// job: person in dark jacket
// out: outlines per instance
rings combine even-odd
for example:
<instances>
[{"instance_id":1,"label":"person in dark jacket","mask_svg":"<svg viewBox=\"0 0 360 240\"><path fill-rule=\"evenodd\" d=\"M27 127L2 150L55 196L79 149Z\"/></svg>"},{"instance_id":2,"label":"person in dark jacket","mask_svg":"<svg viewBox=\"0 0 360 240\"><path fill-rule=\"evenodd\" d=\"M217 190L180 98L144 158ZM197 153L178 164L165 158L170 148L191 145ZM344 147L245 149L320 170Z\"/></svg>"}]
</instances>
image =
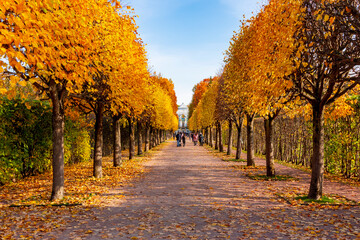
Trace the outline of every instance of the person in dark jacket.
<instances>
[{"instance_id":1,"label":"person in dark jacket","mask_svg":"<svg viewBox=\"0 0 360 240\"><path fill-rule=\"evenodd\" d=\"M176 135L177 145L177 147L180 147L181 145L181 134L179 131Z\"/></svg>"},{"instance_id":2,"label":"person in dark jacket","mask_svg":"<svg viewBox=\"0 0 360 240\"><path fill-rule=\"evenodd\" d=\"M204 137L200 131L199 138L200 147L201 146L203 146L204 141Z\"/></svg>"},{"instance_id":3,"label":"person in dark jacket","mask_svg":"<svg viewBox=\"0 0 360 240\"><path fill-rule=\"evenodd\" d=\"M185 133L183 131L182 135L182 139L183 147L185 147L186 137Z\"/></svg>"}]
</instances>

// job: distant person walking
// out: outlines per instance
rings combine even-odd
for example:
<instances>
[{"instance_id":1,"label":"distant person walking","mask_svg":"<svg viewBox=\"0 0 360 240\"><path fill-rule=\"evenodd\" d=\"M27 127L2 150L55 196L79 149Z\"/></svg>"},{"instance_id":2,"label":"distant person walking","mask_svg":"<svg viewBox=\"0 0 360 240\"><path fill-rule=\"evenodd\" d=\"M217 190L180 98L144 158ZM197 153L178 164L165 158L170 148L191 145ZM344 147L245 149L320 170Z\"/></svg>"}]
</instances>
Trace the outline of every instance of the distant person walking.
<instances>
[{"instance_id":1,"label":"distant person walking","mask_svg":"<svg viewBox=\"0 0 360 240\"><path fill-rule=\"evenodd\" d=\"M204 137L200 131L199 136L199 140L200 146L203 146L204 141Z\"/></svg>"},{"instance_id":2,"label":"distant person walking","mask_svg":"<svg viewBox=\"0 0 360 240\"><path fill-rule=\"evenodd\" d=\"M177 147L180 147L181 145L181 134L179 131L176 135L177 145Z\"/></svg>"},{"instance_id":3,"label":"distant person walking","mask_svg":"<svg viewBox=\"0 0 360 240\"><path fill-rule=\"evenodd\" d=\"M185 133L182 133L182 139L183 147L185 147L186 137Z\"/></svg>"},{"instance_id":4,"label":"distant person walking","mask_svg":"<svg viewBox=\"0 0 360 240\"><path fill-rule=\"evenodd\" d=\"M195 145L196 147L198 140L198 133L195 133L193 136L194 147Z\"/></svg>"}]
</instances>

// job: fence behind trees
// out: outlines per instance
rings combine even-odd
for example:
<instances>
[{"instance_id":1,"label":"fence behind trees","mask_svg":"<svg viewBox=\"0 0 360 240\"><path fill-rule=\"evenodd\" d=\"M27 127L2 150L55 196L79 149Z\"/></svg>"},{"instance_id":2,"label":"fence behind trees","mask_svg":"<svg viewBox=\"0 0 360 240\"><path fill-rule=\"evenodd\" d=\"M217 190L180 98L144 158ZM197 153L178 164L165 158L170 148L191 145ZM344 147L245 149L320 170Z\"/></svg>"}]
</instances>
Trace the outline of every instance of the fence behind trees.
<instances>
[{"instance_id":1,"label":"fence behind trees","mask_svg":"<svg viewBox=\"0 0 360 240\"><path fill-rule=\"evenodd\" d=\"M360 180L360 113L358 111L352 115L334 120L326 120L325 125L325 139L324 166L325 172L335 174L341 175L345 177ZM311 121L307 120L302 117L293 118L279 117L274 122L274 155L275 159L289 163L305 166L311 169L312 143L312 128ZM257 118L254 122L254 147L256 155L265 155L265 137L264 122L263 118ZM243 126L242 133L242 147L246 152L246 126ZM223 140L227 145L228 133L228 127L223 128ZM237 131L233 131L233 147L237 146L236 137ZM228 123L222 123L226 126Z\"/></svg>"}]
</instances>

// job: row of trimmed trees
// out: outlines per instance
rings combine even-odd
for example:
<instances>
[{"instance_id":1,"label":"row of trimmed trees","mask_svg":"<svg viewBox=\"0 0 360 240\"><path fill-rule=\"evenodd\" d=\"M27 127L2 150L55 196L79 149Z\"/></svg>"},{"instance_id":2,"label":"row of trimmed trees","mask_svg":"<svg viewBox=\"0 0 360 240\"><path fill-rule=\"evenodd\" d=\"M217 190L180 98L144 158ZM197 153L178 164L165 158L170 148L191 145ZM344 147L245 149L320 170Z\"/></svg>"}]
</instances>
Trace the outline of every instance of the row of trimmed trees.
<instances>
[{"instance_id":1,"label":"row of trimmed trees","mask_svg":"<svg viewBox=\"0 0 360 240\"><path fill-rule=\"evenodd\" d=\"M355 93L360 82L360 70L358 66L360 60L359 1L343 0L334 1L300 0L270 0L255 17L242 23L239 32L235 33L231 41L230 46L226 53L225 66L221 75L211 80L193 112L189 122L193 129L204 129L208 133L214 124L218 129L214 134L221 135L221 123L228 121L234 123L238 130L239 140L243 122L246 118L247 138L247 165L254 165L254 151L253 122L256 117L264 117L266 163L268 176L274 176L273 120L280 115L296 116L294 115L310 116L312 123L312 155L311 159L312 173L308 197L316 199L322 197L324 173L324 117L329 115L339 117L348 114L350 106L345 102ZM238 154L241 150L241 141L238 140Z\"/></svg>"},{"instance_id":2,"label":"row of trimmed trees","mask_svg":"<svg viewBox=\"0 0 360 240\"><path fill-rule=\"evenodd\" d=\"M51 200L61 199L64 195L64 129L65 113L71 109L75 112L93 113L95 118L94 177L102 178L103 121L104 114L109 113L114 122L114 166L121 164L120 129L120 122L126 120L130 127L130 158L134 157L134 127L148 129L146 133L162 136L163 131L177 129L176 100L173 82L158 75L149 73L144 45L138 35L133 10L129 7L123 8L118 1L96 0L82 1L78 0L42 1L8 0L0 4L0 62L3 79L1 93L10 96L25 97L13 92L14 87L30 84L51 101L52 109L53 153L52 157L53 179Z\"/></svg>"},{"instance_id":3,"label":"row of trimmed trees","mask_svg":"<svg viewBox=\"0 0 360 240\"><path fill-rule=\"evenodd\" d=\"M324 124L324 172L338 175L349 179L360 180L360 149L359 102L355 102L352 106L356 112L338 119L326 118ZM274 146L274 158L281 161L311 168L311 159L312 151L311 147L312 139L312 128L310 119L302 117L289 118L287 115L277 117L274 121L274 138L273 142ZM254 124L254 144L255 154L265 154L265 130L262 118L256 118ZM247 141L243 136L243 142ZM227 130L225 134L227 140ZM245 132L245 128L243 128L243 133Z\"/></svg>"}]
</instances>

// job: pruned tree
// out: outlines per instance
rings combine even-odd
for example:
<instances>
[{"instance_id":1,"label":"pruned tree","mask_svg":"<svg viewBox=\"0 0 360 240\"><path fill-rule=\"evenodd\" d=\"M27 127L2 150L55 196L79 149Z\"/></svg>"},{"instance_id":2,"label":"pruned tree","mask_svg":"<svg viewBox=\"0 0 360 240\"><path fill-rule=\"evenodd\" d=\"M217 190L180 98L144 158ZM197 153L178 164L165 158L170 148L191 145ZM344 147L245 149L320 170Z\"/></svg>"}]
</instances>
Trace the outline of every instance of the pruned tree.
<instances>
[{"instance_id":1,"label":"pruned tree","mask_svg":"<svg viewBox=\"0 0 360 240\"><path fill-rule=\"evenodd\" d=\"M297 69L293 78L294 90L311 105L312 111L313 133L313 144L312 167L311 181L308 196L310 198L317 199L321 197L323 193L324 165L324 111L327 106L332 103L352 89L360 83L360 57L359 0L349 0L329 1L303 0L303 6L304 10L302 18L302 26L297 33L296 37L299 43L295 58L295 62Z\"/></svg>"},{"instance_id":2,"label":"pruned tree","mask_svg":"<svg viewBox=\"0 0 360 240\"><path fill-rule=\"evenodd\" d=\"M119 8L119 3L115 1L114 7L106 1L71 1L67 0L57 1L45 0L43 1L8 1L1 8L0 44L1 64L2 69L13 75L11 80L15 82L28 81L47 94L52 103L53 109L52 121L53 127L53 183L51 199L55 200L63 198L64 192L64 110L65 102L69 94L77 92L85 82L90 83L94 80L88 67L92 64L94 50L100 47L97 43L92 23L99 21L98 13L110 8Z\"/></svg>"}]
</instances>

